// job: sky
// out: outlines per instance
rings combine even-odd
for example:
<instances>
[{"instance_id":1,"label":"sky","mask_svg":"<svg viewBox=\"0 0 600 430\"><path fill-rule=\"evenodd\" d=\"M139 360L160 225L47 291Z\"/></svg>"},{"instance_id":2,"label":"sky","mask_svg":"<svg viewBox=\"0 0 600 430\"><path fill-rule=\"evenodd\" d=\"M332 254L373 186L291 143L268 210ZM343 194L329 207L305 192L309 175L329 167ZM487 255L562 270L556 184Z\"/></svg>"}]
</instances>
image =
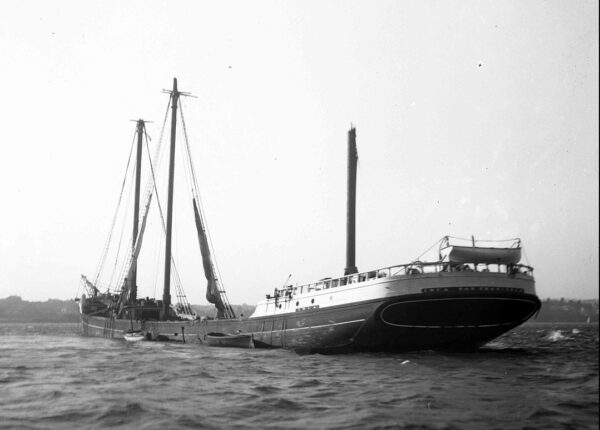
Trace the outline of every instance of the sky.
<instances>
[{"instance_id":1,"label":"sky","mask_svg":"<svg viewBox=\"0 0 600 430\"><path fill-rule=\"evenodd\" d=\"M537 294L542 298L598 299L598 182L598 74L598 3L594 1L268 1L181 2L153 1L24 1L0 3L0 79L2 83L0 181L0 298L16 294L27 300L68 299L79 293L81 273L94 278L114 214L137 118L146 118L152 147L158 144L169 96L163 93L177 76L180 90L195 95L181 100L206 217L223 283L232 304L253 304L287 281L300 284L342 275L345 264L346 161L347 131L356 126L359 158L357 209L357 267L362 271L411 262L444 235L481 239L521 238L527 263L535 268ZM174 251L183 286L191 303L204 304L205 282L184 179L176 177ZM139 281L142 295L161 295L162 241L154 220L148 230L140 260ZM109 257L105 271L118 264Z\"/></svg>"}]
</instances>

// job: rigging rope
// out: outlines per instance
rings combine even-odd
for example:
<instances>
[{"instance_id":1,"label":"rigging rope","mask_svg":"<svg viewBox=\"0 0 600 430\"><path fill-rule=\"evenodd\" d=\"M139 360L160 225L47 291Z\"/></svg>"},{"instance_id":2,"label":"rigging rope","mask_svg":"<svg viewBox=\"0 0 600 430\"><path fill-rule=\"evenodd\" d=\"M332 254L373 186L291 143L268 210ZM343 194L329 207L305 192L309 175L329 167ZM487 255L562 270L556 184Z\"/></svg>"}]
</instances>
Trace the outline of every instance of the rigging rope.
<instances>
[{"instance_id":1,"label":"rigging rope","mask_svg":"<svg viewBox=\"0 0 600 430\"><path fill-rule=\"evenodd\" d=\"M120 272L121 274L116 284L111 287L114 292L119 292L121 285L119 282L123 282L128 273L134 257L132 252L127 260L124 261ZM155 162L158 163L160 159L162 142L163 140L164 132L170 106L170 98L166 109L160 136L155 152L154 157ZM147 217L149 209L150 200L152 196L153 187L154 183L153 179L149 178L146 183L144 194L144 206L146 211L144 217ZM144 130L146 149L150 163L151 170L153 171L151 154L148 141L148 137L144 124ZM130 237L130 243L133 238L133 231Z\"/></svg>"},{"instance_id":2,"label":"rigging rope","mask_svg":"<svg viewBox=\"0 0 600 430\"><path fill-rule=\"evenodd\" d=\"M427 253L437 245L439 244L446 239L446 237L442 237L442 238L438 240L433 244L425 251L422 253L414 260L412 261L420 261L421 257Z\"/></svg>"},{"instance_id":3,"label":"rigging rope","mask_svg":"<svg viewBox=\"0 0 600 430\"><path fill-rule=\"evenodd\" d=\"M149 164L151 175L148 182L148 196L151 196L153 190L156 197L156 201L161 221L162 231L166 236L166 224L158 191L155 171L154 167L158 162L158 157L168 114L171 99L169 99L169 103L167 107L167 112L165 116L161 133L161 137L156 152L154 164L151 158L148 141L146 138L146 144ZM181 281L174 260L173 254L171 254L171 266L172 264L171 279L175 286L176 292L176 296L182 303L187 308L191 309L186 297L181 286Z\"/></svg>"},{"instance_id":4,"label":"rigging rope","mask_svg":"<svg viewBox=\"0 0 600 430\"><path fill-rule=\"evenodd\" d=\"M221 281L222 277L217 263L211 236L210 235L205 213L199 193L199 188L192 157L183 110L180 102L180 112L184 135L185 147L187 153L188 167L192 181L192 193L194 198L198 203L201 218L202 218L205 228L205 233L208 239L209 248L212 255L210 262L216 275L215 280L218 292L225 307L225 316L228 318L235 318L235 314L224 289Z\"/></svg>"},{"instance_id":5,"label":"rigging rope","mask_svg":"<svg viewBox=\"0 0 600 430\"><path fill-rule=\"evenodd\" d=\"M100 276L103 270L104 265L109 249L112 238L112 236L116 221L121 203L126 181L128 174L137 132L137 129L133 137L131 145L128 159L120 193L117 204L117 207L112 221L111 226L99 264L94 279L94 285L97 285Z\"/></svg>"},{"instance_id":6,"label":"rigging rope","mask_svg":"<svg viewBox=\"0 0 600 430\"><path fill-rule=\"evenodd\" d=\"M154 273L153 280L154 278L153 293L153 297L156 297L157 286L158 284L158 279L160 263L162 260L164 263L163 252L163 236L161 233L158 240L158 246L154 249L156 250L155 254Z\"/></svg>"},{"instance_id":7,"label":"rigging rope","mask_svg":"<svg viewBox=\"0 0 600 430\"><path fill-rule=\"evenodd\" d=\"M159 197L156 177L155 166L160 166L161 149L172 98L170 97L168 101L162 126L159 141L153 158L151 155L145 126L143 132L145 136L146 149L151 174L147 181L144 196L145 206L144 223L148 213L152 197L155 193L162 229L162 238L166 233L166 225L161 203ZM131 161L137 133L137 128L132 141L126 169L115 213L112 221L110 230L94 281L96 286L103 272L105 263L111 244L118 215L121 208L125 186L130 170ZM123 292L122 286L126 286L125 280L133 263L133 259L137 257L135 249L139 250L137 242L128 259L124 261L120 271L121 275L118 279L116 284L112 284L123 241L123 230L121 230L115 263L107 289L116 293ZM198 190L198 184L192 160L187 130L180 101L181 120L185 138L185 150L187 154L187 165L191 179L188 175L188 170L185 170L187 183L192 189L192 193L199 205L202 217L206 225L204 212ZM194 314L183 289L181 279L172 253L171 258L172 269L171 276L175 289L175 294L181 306L177 307L178 311L190 314ZM226 308L226 317L236 317L227 298L219 280L221 276L216 261L210 261L219 279L215 279L219 293ZM211 250L214 257L214 248L210 236L206 230ZM142 235L138 234L136 241L140 241ZM128 202L131 197L131 191L128 196ZM130 243L133 239L133 231L131 237Z\"/></svg>"},{"instance_id":8,"label":"rigging rope","mask_svg":"<svg viewBox=\"0 0 600 430\"><path fill-rule=\"evenodd\" d=\"M121 232L119 236L119 241L116 249L117 251L115 258L114 266L109 279L109 285L111 285L115 274L117 271L117 266L119 262L122 241L125 229L125 223L124 221L121 227ZM123 218L127 214L127 210L130 206L131 198L132 187L130 187L127 196L127 202L125 208L123 212Z\"/></svg>"}]
</instances>

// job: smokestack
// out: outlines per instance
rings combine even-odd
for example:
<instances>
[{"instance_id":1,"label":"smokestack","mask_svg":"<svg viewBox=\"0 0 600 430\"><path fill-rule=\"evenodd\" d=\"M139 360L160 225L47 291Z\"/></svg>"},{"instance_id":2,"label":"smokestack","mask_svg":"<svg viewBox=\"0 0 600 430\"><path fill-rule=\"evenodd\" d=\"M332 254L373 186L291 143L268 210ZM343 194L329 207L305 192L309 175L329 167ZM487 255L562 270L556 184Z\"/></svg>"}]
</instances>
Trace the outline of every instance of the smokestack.
<instances>
[{"instance_id":1,"label":"smokestack","mask_svg":"<svg viewBox=\"0 0 600 430\"><path fill-rule=\"evenodd\" d=\"M357 163L358 157L356 145L356 130L352 126L348 133L348 171L347 194L347 223L346 246L346 266L344 270L344 275L354 274L358 272L355 262L355 223L356 201L356 190L357 168Z\"/></svg>"}]
</instances>

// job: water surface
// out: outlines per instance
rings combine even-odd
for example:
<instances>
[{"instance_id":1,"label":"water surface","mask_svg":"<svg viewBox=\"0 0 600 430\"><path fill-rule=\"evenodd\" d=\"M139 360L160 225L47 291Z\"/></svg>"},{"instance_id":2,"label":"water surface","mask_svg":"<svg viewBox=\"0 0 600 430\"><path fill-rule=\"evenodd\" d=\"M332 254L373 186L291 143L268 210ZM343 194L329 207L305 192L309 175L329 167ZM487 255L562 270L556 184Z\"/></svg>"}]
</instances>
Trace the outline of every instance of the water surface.
<instances>
[{"instance_id":1,"label":"water surface","mask_svg":"<svg viewBox=\"0 0 600 430\"><path fill-rule=\"evenodd\" d=\"M78 324L0 324L0 428L176 428L284 428L351 429L388 428L425 429L562 429L598 429L598 324L527 324L505 335L475 353L418 352L397 354L301 355L283 350L213 348L194 344L147 342L133 343L80 336Z\"/></svg>"}]
</instances>

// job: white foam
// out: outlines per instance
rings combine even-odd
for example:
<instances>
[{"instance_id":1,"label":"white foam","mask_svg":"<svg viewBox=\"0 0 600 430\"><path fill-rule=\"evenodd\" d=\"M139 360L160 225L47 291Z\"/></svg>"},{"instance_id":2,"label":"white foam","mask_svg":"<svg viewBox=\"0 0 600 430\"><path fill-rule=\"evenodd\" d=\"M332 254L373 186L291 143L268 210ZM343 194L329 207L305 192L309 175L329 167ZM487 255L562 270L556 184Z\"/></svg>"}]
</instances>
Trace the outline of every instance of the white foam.
<instances>
[{"instance_id":1,"label":"white foam","mask_svg":"<svg viewBox=\"0 0 600 430\"><path fill-rule=\"evenodd\" d=\"M547 339L554 342L565 338L565 336L563 335L561 330L553 330L555 331L551 331L549 335L548 334Z\"/></svg>"}]
</instances>

